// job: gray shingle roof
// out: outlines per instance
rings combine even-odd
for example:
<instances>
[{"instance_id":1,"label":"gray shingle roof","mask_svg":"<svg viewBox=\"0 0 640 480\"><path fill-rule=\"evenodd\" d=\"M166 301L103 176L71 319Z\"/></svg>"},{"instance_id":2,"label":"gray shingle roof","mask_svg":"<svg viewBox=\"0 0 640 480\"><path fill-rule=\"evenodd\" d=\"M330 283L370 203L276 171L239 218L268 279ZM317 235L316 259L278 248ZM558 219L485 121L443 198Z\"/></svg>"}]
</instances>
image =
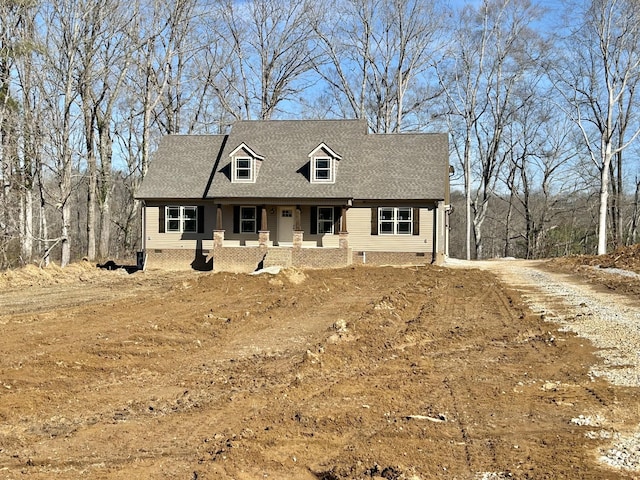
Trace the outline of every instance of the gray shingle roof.
<instances>
[{"instance_id":1,"label":"gray shingle roof","mask_svg":"<svg viewBox=\"0 0 640 480\"><path fill-rule=\"evenodd\" d=\"M356 120L285 120L281 121L242 121L233 125L230 135L167 136L163 139L138 193L137 198L250 198L255 197L294 198L342 198L387 200L402 199L444 199L448 176L448 136L444 134L367 134L367 122ZM242 143L264 157L255 183L242 184L230 182L230 153ZM315 184L308 181L309 154L322 142L343 158L338 162L335 184Z\"/></svg>"}]
</instances>

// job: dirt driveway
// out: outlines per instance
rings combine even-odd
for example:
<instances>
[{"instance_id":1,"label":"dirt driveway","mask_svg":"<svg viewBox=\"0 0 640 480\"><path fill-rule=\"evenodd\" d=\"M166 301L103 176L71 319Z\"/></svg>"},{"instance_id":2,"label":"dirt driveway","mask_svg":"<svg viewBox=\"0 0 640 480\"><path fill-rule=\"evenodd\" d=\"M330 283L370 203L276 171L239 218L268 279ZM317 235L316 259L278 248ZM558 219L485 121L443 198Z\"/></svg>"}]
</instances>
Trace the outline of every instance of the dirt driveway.
<instances>
[{"instance_id":1,"label":"dirt driveway","mask_svg":"<svg viewBox=\"0 0 640 480\"><path fill-rule=\"evenodd\" d=\"M63 282L22 279L4 282L0 300L0 477L44 479L108 478L245 479L507 479L627 479L640 477L636 431L640 418L633 364L615 349L639 323L618 322L613 343L598 353L596 334L582 329L582 320L599 314L587 290L571 298L568 290L544 291L550 283L569 281L529 263L485 264L414 268L371 267L256 275L141 272L129 275L86 268ZM605 305L617 305L636 316L639 306L605 297Z\"/></svg>"}]
</instances>

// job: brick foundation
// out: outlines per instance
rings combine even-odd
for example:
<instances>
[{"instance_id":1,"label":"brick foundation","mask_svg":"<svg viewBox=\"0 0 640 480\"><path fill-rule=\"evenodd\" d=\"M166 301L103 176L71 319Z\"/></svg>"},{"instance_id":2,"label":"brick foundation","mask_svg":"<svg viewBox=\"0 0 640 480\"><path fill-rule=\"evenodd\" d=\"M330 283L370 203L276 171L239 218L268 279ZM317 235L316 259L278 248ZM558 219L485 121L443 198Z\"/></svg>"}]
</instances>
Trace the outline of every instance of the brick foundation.
<instances>
[{"instance_id":1,"label":"brick foundation","mask_svg":"<svg viewBox=\"0 0 640 480\"><path fill-rule=\"evenodd\" d=\"M257 246L259 247L223 247L214 249L213 260L214 271L218 272L222 271L229 272L251 272L257 269L265 266L264 262L266 254L266 248Z\"/></svg>"},{"instance_id":2,"label":"brick foundation","mask_svg":"<svg viewBox=\"0 0 640 480\"><path fill-rule=\"evenodd\" d=\"M443 259L435 258L429 253L422 254L402 252L355 252L349 248L307 248L285 247L224 247L214 246L212 251L204 251L198 255L193 250L174 250L168 249L147 251L147 268L160 268L168 270L210 270L232 272L251 272L261 268L273 266L304 268L339 268L354 264L381 265L423 265L432 263Z\"/></svg>"},{"instance_id":3,"label":"brick foundation","mask_svg":"<svg viewBox=\"0 0 640 480\"><path fill-rule=\"evenodd\" d=\"M146 263L145 268L157 268L167 270L196 270L207 271L213 269L212 260L209 255L211 251L205 250L198 252L194 250L180 249L164 249L160 250L150 249L145 252L146 256Z\"/></svg>"},{"instance_id":4,"label":"brick foundation","mask_svg":"<svg viewBox=\"0 0 640 480\"><path fill-rule=\"evenodd\" d=\"M369 251L365 252L354 252L353 257L353 264L381 265L422 265L431 264L433 261L433 256L429 253L422 254L413 252L386 252Z\"/></svg>"},{"instance_id":5,"label":"brick foundation","mask_svg":"<svg viewBox=\"0 0 640 480\"><path fill-rule=\"evenodd\" d=\"M285 268L293 267L300 268L334 268L343 267L351 264L352 251L348 249L330 248L309 248L275 247L268 248L254 247L223 247L214 249L214 271L251 272L264 267L279 266Z\"/></svg>"}]
</instances>

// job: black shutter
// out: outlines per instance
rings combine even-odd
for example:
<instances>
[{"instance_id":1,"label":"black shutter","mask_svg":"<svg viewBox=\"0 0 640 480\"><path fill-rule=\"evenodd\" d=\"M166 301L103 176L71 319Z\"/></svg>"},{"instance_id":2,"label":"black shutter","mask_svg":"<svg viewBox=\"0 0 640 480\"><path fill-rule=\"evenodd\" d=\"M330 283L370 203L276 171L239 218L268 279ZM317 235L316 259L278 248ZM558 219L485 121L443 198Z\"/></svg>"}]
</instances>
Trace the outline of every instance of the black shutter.
<instances>
[{"instance_id":1,"label":"black shutter","mask_svg":"<svg viewBox=\"0 0 640 480\"><path fill-rule=\"evenodd\" d=\"M310 209L310 234L312 235L316 235L317 233L317 207L313 205Z\"/></svg>"},{"instance_id":2,"label":"black shutter","mask_svg":"<svg viewBox=\"0 0 640 480\"><path fill-rule=\"evenodd\" d=\"M341 214L342 208L338 206L335 206L334 209L333 213L334 225L334 234L338 235L341 230Z\"/></svg>"},{"instance_id":3,"label":"black shutter","mask_svg":"<svg viewBox=\"0 0 640 480\"><path fill-rule=\"evenodd\" d=\"M166 209L164 205L161 205L157 208L159 208L159 219L158 232L161 233L165 233L165 211Z\"/></svg>"},{"instance_id":4,"label":"black shutter","mask_svg":"<svg viewBox=\"0 0 640 480\"><path fill-rule=\"evenodd\" d=\"M413 235L419 235L420 233L420 228L419 230L420 224L420 209L418 208L413 208Z\"/></svg>"},{"instance_id":5,"label":"black shutter","mask_svg":"<svg viewBox=\"0 0 640 480\"><path fill-rule=\"evenodd\" d=\"M240 233L240 206L234 206L233 209L233 233L238 234L236 233Z\"/></svg>"},{"instance_id":6,"label":"black shutter","mask_svg":"<svg viewBox=\"0 0 640 480\"><path fill-rule=\"evenodd\" d=\"M378 207L372 207L371 210L371 235L378 235L378 220L379 216L378 211Z\"/></svg>"},{"instance_id":7,"label":"black shutter","mask_svg":"<svg viewBox=\"0 0 640 480\"><path fill-rule=\"evenodd\" d=\"M204 215L205 211L205 207L202 205L198 206L197 207L197 233L201 234L204 233L204 227L205 217Z\"/></svg>"},{"instance_id":8,"label":"black shutter","mask_svg":"<svg viewBox=\"0 0 640 480\"><path fill-rule=\"evenodd\" d=\"M257 207L256 208L256 220L255 224L256 228L256 232L254 233L258 233L262 228L262 215L263 207L259 206Z\"/></svg>"}]
</instances>

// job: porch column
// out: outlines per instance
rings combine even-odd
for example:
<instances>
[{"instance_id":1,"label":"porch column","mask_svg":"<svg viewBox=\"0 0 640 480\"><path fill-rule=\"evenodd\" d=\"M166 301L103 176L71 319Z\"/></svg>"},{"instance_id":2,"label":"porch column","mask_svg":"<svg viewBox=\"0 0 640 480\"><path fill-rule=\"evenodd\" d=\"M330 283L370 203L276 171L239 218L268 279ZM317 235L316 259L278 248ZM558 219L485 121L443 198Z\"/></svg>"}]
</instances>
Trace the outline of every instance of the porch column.
<instances>
[{"instance_id":1,"label":"porch column","mask_svg":"<svg viewBox=\"0 0 640 480\"><path fill-rule=\"evenodd\" d=\"M263 205L261 211L261 218L260 231L268 231L268 222L267 217L268 219L266 206Z\"/></svg>"},{"instance_id":2,"label":"porch column","mask_svg":"<svg viewBox=\"0 0 640 480\"><path fill-rule=\"evenodd\" d=\"M222 248L224 244L225 230L217 229L213 231L213 244L214 250L218 248Z\"/></svg>"},{"instance_id":3,"label":"porch column","mask_svg":"<svg viewBox=\"0 0 640 480\"><path fill-rule=\"evenodd\" d=\"M346 217L347 207L342 205L341 214L341 222L339 234L339 248L344 249L349 249L349 235L347 229L347 221Z\"/></svg>"},{"instance_id":4,"label":"porch column","mask_svg":"<svg viewBox=\"0 0 640 480\"><path fill-rule=\"evenodd\" d=\"M268 213L265 205L262 205L261 210L260 228L258 234L259 246L264 249L268 248L270 239L270 232L268 229Z\"/></svg>"},{"instance_id":5,"label":"porch column","mask_svg":"<svg viewBox=\"0 0 640 480\"><path fill-rule=\"evenodd\" d=\"M293 233L293 247L294 249L298 249L302 248L304 231L299 230L295 230Z\"/></svg>"},{"instance_id":6,"label":"porch column","mask_svg":"<svg viewBox=\"0 0 640 480\"><path fill-rule=\"evenodd\" d=\"M222 205L218 203L216 210L216 230L218 230L218 231L223 229L222 222Z\"/></svg>"},{"instance_id":7,"label":"porch column","mask_svg":"<svg viewBox=\"0 0 640 480\"><path fill-rule=\"evenodd\" d=\"M270 233L267 229L267 231L260 231L258 234L259 246L263 248L268 248L269 245Z\"/></svg>"},{"instance_id":8,"label":"porch column","mask_svg":"<svg viewBox=\"0 0 640 480\"><path fill-rule=\"evenodd\" d=\"M347 217L346 219L347 208L346 206L342 206L341 215L341 222L340 233L348 233L347 224Z\"/></svg>"},{"instance_id":9,"label":"porch column","mask_svg":"<svg viewBox=\"0 0 640 480\"><path fill-rule=\"evenodd\" d=\"M301 226L301 206L297 205L295 210L294 227L294 231L301 231L303 230Z\"/></svg>"}]
</instances>

